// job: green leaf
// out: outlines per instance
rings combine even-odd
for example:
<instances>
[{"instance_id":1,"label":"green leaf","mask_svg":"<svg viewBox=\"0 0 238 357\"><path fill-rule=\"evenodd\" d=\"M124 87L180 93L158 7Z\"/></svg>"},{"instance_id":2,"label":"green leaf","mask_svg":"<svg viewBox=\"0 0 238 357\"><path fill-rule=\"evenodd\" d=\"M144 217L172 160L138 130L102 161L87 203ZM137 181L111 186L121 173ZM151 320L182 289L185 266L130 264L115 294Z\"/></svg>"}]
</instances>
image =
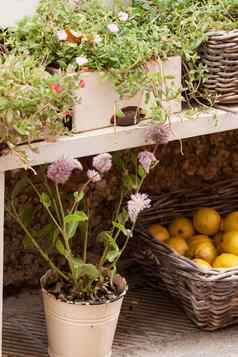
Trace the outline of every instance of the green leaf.
<instances>
[{"instance_id":1,"label":"green leaf","mask_svg":"<svg viewBox=\"0 0 238 357\"><path fill-rule=\"evenodd\" d=\"M106 248L107 246L108 251L105 259L112 263L119 255L120 257L120 250L116 242L113 238L110 231L103 231L105 232L101 232L97 237L97 240L105 245Z\"/></svg>"},{"instance_id":2,"label":"green leaf","mask_svg":"<svg viewBox=\"0 0 238 357\"><path fill-rule=\"evenodd\" d=\"M88 216L82 211L77 211L73 214L71 214L64 217L64 222L66 223L79 222L83 222L88 220Z\"/></svg>"},{"instance_id":3,"label":"green leaf","mask_svg":"<svg viewBox=\"0 0 238 357\"><path fill-rule=\"evenodd\" d=\"M122 212L121 211L117 218L117 221L122 224L125 225L125 224L128 220L129 218L127 210L124 208L123 207Z\"/></svg>"},{"instance_id":4,"label":"green leaf","mask_svg":"<svg viewBox=\"0 0 238 357\"><path fill-rule=\"evenodd\" d=\"M113 263L115 259L119 257L121 253L118 247L116 248L118 249L111 250L107 253L106 258L106 260L110 262L111 263Z\"/></svg>"},{"instance_id":5,"label":"green leaf","mask_svg":"<svg viewBox=\"0 0 238 357\"><path fill-rule=\"evenodd\" d=\"M49 195L44 192L40 194L40 201L44 207L49 208L51 207L51 200L49 196Z\"/></svg>"},{"instance_id":6,"label":"green leaf","mask_svg":"<svg viewBox=\"0 0 238 357\"><path fill-rule=\"evenodd\" d=\"M66 230L68 238L69 239L73 238L74 237L76 233L80 223L86 222L88 219L87 215L82 211L77 211L73 214L69 215L64 218L64 220L66 224Z\"/></svg>"},{"instance_id":7,"label":"green leaf","mask_svg":"<svg viewBox=\"0 0 238 357\"><path fill-rule=\"evenodd\" d=\"M59 254L63 255L64 257L65 255L65 248L61 240L59 238L56 242L56 248Z\"/></svg>"},{"instance_id":8,"label":"green leaf","mask_svg":"<svg viewBox=\"0 0 238 357\"><path fill-rule=\"evenodd\" d=\"M73 195L76 202L79 203L84 197L84 192L82 191L78 192L74 192Z\"/></svg>"},{"instance_id":9,"label":"green leaf","mask_svg":"<svg viewBox=\"0 0 238 357\"><path fill-rule=\"evenodd\" d=\"M118 109L116 113L116 116L119 118L124 118L125 116L125 114L122 110Z\"/></svg>"},{"instance_id":10,"label":"green leaf","mask_svg":"<svg viewBox=\"0 0 238 357\"><path fill-rule=\"evenodd\" d=\"M113 238L110 231L102 231L104 232L100 232L97 236L97 239L99 242L105 244L103 245L111 244L111 243L113 240Z\"/></svg>"},{"instance_id":11,"label":"green leaf","mask_svg":"<svg viewBox=\"0 0 238 357\"><path fill-rule=\"evenodd\" d=\"M100 273L97 268L93 264L89 264L83 263L81 259L79 258L74 258L74 267L75 271L76 279L78 279L86 277L91 281L95 281L96 280L100 277Z\"/></svg>"},{"instance_id":12,"label":"green leaf","mask_svg":"<svg viewBox=\"0 0 238 357\"><path fill-rule=\"evenodd\" d=\"M112 223L115 228L116 228L126 236L128 236L128 232L125 226L122 224L118 222L113 221Z\"/></svg>"},{"instance_id":13,"label":"green leaf","mask_svg":"<svg viewBox=\"0 0 238 357\"><path fill-rule=\"evenodd\" d=\"M69 239L73 238L76 234L77 230L79 226L80 222L70 222L72 223L67 223L66 226L66 231L68 239Z\"/></svg>"},{"instance_id":14,"label":"green leaf","mask_svg":"<svg viewBox=\"0 0 238 357\"><path fill-rule=\"evenodd\" d=\"M146 175L144 168L140 165L139 166L138 171L138 175L139 175L142 180Z\"/></svg>"},{"instance_id":15,"label":"green leaf","mask_svg":"<svg viewBox=\"0 0 238 357\"><path fill-rule=\"evenodd\" d=\"M126 188L132 189L136 190L138 187L139 181L137 176L135 175L128 175L123 178L123 182Z\"/></svg>"}]
</instances>

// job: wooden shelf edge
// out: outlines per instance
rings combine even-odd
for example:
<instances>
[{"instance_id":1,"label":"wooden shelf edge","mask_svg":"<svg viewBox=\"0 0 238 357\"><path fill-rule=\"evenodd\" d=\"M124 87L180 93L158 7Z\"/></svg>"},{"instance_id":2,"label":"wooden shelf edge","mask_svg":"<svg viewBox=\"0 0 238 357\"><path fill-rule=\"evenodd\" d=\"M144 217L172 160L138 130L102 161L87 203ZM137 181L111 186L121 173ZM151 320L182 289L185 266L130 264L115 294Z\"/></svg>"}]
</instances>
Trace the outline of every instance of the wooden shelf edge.
<instances>
[{"instance_id":1,"label":"wooden shelf edge","mask_svg":"<svg viewBox=\"0 0 238 357\"><path fill-rule=\"evenodd\" d=\"M110 152L153 144L145 140L145 131L149 124L149 121L144 121L137 125L129 127L111 127L60 138L54 143L40 142L32 146L38 151L32 151L27 145L21 146L21 150L25 150L29 159L29 165L34 166L49 163L63 156L68 157L83 157L93 155L104 152ZM193 111L192 117L189 111L183 112L179 114L171 116L170 120L171 126L171 132L170 141L197 136L221 132L238 128L238 107L233 107L226 111L211 109L207 111ZM19 160L17 156L13 154L10 154L0 157L0 171L5 171L12 170L24 167L23 163Z\"/></svg>"}]
</instances>

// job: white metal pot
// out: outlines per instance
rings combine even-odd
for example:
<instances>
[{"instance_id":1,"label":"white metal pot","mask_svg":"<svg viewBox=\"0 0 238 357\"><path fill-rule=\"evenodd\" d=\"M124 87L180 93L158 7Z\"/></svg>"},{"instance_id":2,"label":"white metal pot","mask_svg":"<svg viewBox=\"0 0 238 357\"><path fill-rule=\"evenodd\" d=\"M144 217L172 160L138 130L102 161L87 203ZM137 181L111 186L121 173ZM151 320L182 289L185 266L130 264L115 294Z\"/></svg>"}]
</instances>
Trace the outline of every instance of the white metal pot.
<instances>
[{"instance_id":1,"label":"white metal pot","mask_svg":"<svg viewBox=\"0 0 238 357\"><path fill-rule=\"evenodd\" d=\"M2 1L2 4L0 12L0 27L12 27L16 25L16 23L24 17L33 15L34 12L39 2L39 0L8 0L6 1Z\"/></svg>"},{"instance_id":2,"label":"white metal pot","mask_svg":"<svg viewBox=\"0 0 238 357\"><path fill-rule=\"evenodd\" d=\"M83 80L85 85L77 92L77 96L80 98L80 102L74 107L73 128L77 131L87 131L107 127L111 125L111 119L117 110L129 107L136 107L144 110L148 113L155 99L152 92L149 103L145 102L144 92L139 92L133 97L120 100L119 96L111 82L103 77L103 73L95 72L81 72L81 80ZM161 83L161 91L165 92L166 88L170 88L171 86L178 91L181 89L181 59L178 55L173 57L170 57L165 61L158 60L149 62L146 69L150 72L161 73L161 77L165 79ZM161 104L166 111L170 114L181 112L182 106L180 97L168 101L162 95L161 100Z\"/></svg>"},{"instance_id":3,"label":"white metal pot","mask_svg":"<svg viewBox=\"0 0 238 357\"><path fill-rule=\"evenodd\" d=\"M50 357L111 357L112 345L117 325L118 318L125 293L120 296L116 301L105 304L97 305L87 305L66 303L58 300L52 295L42 288L43 297L48 335L48 352Z\"/></svg>"}]
</instances>

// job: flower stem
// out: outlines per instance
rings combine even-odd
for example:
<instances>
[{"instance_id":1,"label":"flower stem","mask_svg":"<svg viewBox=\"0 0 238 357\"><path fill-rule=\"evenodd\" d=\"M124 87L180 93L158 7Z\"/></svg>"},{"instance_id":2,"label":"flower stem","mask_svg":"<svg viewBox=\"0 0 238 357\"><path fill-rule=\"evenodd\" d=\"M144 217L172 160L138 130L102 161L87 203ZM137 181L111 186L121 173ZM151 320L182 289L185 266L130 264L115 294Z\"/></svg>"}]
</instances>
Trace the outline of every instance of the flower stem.
<instances>
[{"instance_id":1,"label":"flower stem","mask_svg":"<svg viewBox=\"0 0 238 357\"><path fill-rule=\"evenodd\" d=\"M88 240L88 227L87 229L85 233L84 245L83 260L85 264L87 261L87 254ZM88 226L88 224L87 222L87 228Z\"/></svg>"},{"instance_id":2,"label":"flower stem","mask_svg":"<svg viewBox=\"0 0 238 357\"><path fill-rule=\"evenodd\" d=\"M53 271L63 278L64 280L69 281L71 279L58 268L57 267L49 257L48 254L45 253L39 245L30 232L26 227L22 221L16 210L15 206L12 203L12 207L13 213L9 211L8 211L11 216L16 220L27 236L30 239L34 246L39 252L44 259L49 265Z\"/></svg>"},{"instance_id":3,"label":"flower stem","mask_svg":"<svg viewBox=\"0 0 238 357\"><path fill-rule=\"evenodd\" d=\"M63 206L60 193L58 184L56 182L56 195L60 209L61 214L62 218L63 230L62 229L63 233L62 235L65 243L66 250L67 252L65 256L69 264L69 266L74 282L76 282L75 271L74 267L73 256L70 246L69 241L66 230L65 219L65 215Z\"/></svg>"}]
</instances>

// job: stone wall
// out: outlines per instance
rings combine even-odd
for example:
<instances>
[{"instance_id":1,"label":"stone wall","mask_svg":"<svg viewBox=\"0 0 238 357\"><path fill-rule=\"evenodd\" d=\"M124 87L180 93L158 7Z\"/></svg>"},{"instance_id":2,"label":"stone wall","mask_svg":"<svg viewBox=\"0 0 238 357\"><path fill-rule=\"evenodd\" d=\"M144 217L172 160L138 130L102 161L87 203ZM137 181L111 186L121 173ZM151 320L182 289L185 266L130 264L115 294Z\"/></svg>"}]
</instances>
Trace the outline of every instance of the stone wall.
<instances>
[{"instance_id":1,"label":"stone wall","mask_svg":"<svg viewBox=\"0 0 238 357\"><path fill-rule=\"evenodd\" d=\"M172 142L165 146L159 148L158 155L161 161L160 165L145 184L145 191L151 194L157 194L183 187L199 184L209 180L218 180L223 177L227 177L238 174L238 130L190 139L181 142ZM5 248L4 283L6 287L37 286L39 278L45 269L44 264L35 252L30 250L25 251L22 244L23 236L22 232L9 216L6 213L5 224ZM95 206L99 213L94 219L96 225L103 225L110 220L111 209L114 205L114 201L117 197L118 190L117 177L112 174L109 179L109 184L103 181L98 185ZM15 183L21 176L21 172L7 174L7 199ZM34 204L34 198L27 195L23 194L22 200L26 202L30 201ZM82 161L85 167L89 164L89 159L87 158ZM44 217L40 215L38 224L44 221ZM70 185L78 184L74 179Z\"/></svg>"}]
</instances>

